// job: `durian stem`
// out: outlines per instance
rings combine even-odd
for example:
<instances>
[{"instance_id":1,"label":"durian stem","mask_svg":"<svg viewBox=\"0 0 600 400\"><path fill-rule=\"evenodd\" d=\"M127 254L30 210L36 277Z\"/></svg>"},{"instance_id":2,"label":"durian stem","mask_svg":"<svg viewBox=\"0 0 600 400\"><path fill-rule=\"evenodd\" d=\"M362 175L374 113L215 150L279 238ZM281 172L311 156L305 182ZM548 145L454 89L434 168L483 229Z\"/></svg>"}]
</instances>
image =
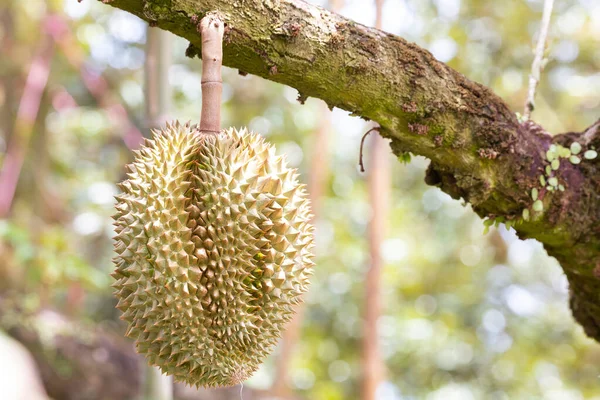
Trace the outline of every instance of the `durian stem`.
<instances>
[{"instance_id":1,"label":"durian stem","mask_svg":"<svg viewBox=\"0 0 600 400\"><path fill-rule=\"evenodd\" d=\"M202 79L201 83L202 93L202 105L200 127L201 133L210 133L215 134L220 132L221 117L220 116L221 105L222 83L221 71L223 50L222 46L224 30L224 23L219 19L213 15L207 15L200 21L202 40Z\"/></svg>"}]
</instances>

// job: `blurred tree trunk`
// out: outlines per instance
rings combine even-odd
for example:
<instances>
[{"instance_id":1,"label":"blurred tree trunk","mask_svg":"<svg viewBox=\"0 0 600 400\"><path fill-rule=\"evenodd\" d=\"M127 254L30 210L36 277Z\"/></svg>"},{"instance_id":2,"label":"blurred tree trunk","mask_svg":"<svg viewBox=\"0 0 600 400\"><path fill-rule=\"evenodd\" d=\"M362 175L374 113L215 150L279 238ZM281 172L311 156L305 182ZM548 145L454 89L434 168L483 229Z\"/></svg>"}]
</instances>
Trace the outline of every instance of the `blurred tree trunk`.
<instances>
[{"instance_id":1,"label":"blurred tree trunk","mask_svg":"<svg viewBox=\"0 0 600 400\"><path fill-rule=\"evenodd\" d=\"M149 130L161 127L167 119L171 110L172 92L169 80L169 70L171 63L171 34L163 31L157 28L147 27L146 53L145 70L145 105L146 125L147 129L143 136L150 137Z\"/></svg>"},{"instance_id":2,"label":"blurred tree trunk","mask_svg":"<svg viewBox=\"0 0 600 400\"><path fill-rule=\"evenodd\" d=\"M2 50L2 54L6 60L6 66L0 73L0 172L3 168L3 165L5 161L8 144L12 136L14 122L17 106L16 86L20 78L21 71L11 62L13 53L14 41L14 19L12 3L10 1L0 7L0 28L3 34L0 38L0 47ZM2 292L22 285L23 277L22 279L23 271L14 267L13 262L13 251L7 243L0 241L0 292Z\"/></svg>"},{"instance_id":3,"label":"blurred tree trunk","mask_svg":"<svg viewBox=\"0 0 600 400\"><path fill-rule=\"evenodd\" d=\"M28 169L34 190L30 192L32 197L29 202L35 205L35 215L39 216L45 223L54 224L63 224L67 222L69 216L62 199L51 186L52 179L50 178L51 166L51 158L49 149L48 132L46 122L46 118L51 107L52 98L51 100L52 93L46 92L41 102L38 121L37 121L31 150L33 154L28 160Z\"/></svg>"},{"instance_id":4,"label":"blurred tree trunk","mask_svg":"<svg viewBox=\"0 0 600 400\"><path fill-rule=\"evenodd\" d=\"M383 262L381 251L387 228L386 223L388 216L388 199L390 188L390 168L385 140L378 133L371 138L371 149L368 181L369 187L369 196L371 208L371 219L368 230L370 255L370 265L366 274L362 347L362 400L375 400L377 389L382 379L384 367L379 348L378 328L378 320L381 313L380 296L380 285ZM382 14L383 0L375 0L376 6L376 14L375 27L380 30L382 26Z\"/></svg>"},{"instance_id":5,"label":"blurred tree trunk","mask_svg":"<svg viewBox=\"0 0 600 400\"><path fill-rule=\"evenodd\" d=\"M384 367L379 348L378 328L378 321L381 314L380 294L381 288L381 277L383 265L381 250L387 228L389 187L390 187L390 168L385 140L377 134L371 140L370 162L368 167L369 177L369 196L371 208L371 219L368 230L370 259L370 264L366 273L363 324L362 351L362 400L375 400L376 392L383 375Z\"/></svg>"},{"instance_id":6,"label":"blurred tree trunk","mask_svg":"<svg viewBox=\"0 0 600 400\"><path fill-rule=\"evenodd\" d=\"M27 155L24 159L18 182L21 189L16 194L19 199L20 204L32 204L32 212L27 222L31 242L33 247L37 249L43 247L43 238L47 223L52 223L45 217L53 215L49 218L59 217L60 213L53 214L47 207L45 192L43 185L47 182L48 164L47 152L45 140L46 124L46 117L51 106L48 90L44 89L40 96L40 104L35 122L31 129L29 144L27 148ZM54 282L48 279L48 275L42 272L37 293L41 307L48 306L52 301L52 287ZM32 269L45 268L35 262L27 266ZM25 285L29 280L24 280ZM72 306L78 307L77 303Z\"/></svg>"},{"instance_id":7,"label":"blurred tree trunk","mask_svg":"<svg viewBox=\"0 0 600 400\"><path fill-rule=\"evenodd\" d=\"M315 224L318 219L321 203L321 198L323 194L328 173L327 162L329 136L331 129L331 110L324 103L321 107L320 123L314 134L314 141L312 145L312 152L309 169L308 184L308 191L310 198L313 215L312 223ZM274 395L283 399L291 398L292 394L290 386L290 371L293 364L294 355L301 333L305 305L302 303L296 306L296 313L283 333L280 345L280 351L277 355L275 377L271 390ZM343 6L343 0L330 0L330 8L335 12L339 12Z\"/></svg>"},{"instance_id":8,"label":"blurred tree trunk","mask_svg":"<svg viewBox=\"0 0 600 400\"><path fill-rule=\"evenodd\" d=\"M160 128L170 111L172 92L169 82L169 69L171 62L171 38L169 33L156 28L148 27L146 33L145 87L146 129L143 136L150 137L150 129ZM171 376L163 375L159 368L148 366L144 359L144 387L144 400L173 400L173 380Z\"/></svg>"},{"instance_id":9,"label":"blurred tree trunk","mask_svg":"<svg viewBox=\"0 0 600 400\"><path fill-rule=\"evenodd\" d=\"M323 104L320 111L321 113L319 125L314 134L314 140L312 146L312 155L310 161L308 183L308 191L313 215L312 224L318 220L322 197L328 173L328 141L331 128L330 117L331 113L327 106ZM290 385L290 371L292 367L295 353L300 337L305 306L303 302L295 307L296 313L285 329L280 344L280 350L277 356L274 381L271 390L274 396L283 399L292 398L292 391Z\"/></svg>"},{"instance_id":10,"label":"blurred tree trunk","mask_svg":"<svg viewBox=\"0 0 600 400\"><path fill-rule=\"evenodd\" d=\"M38 48L31 63L14 122L13 133L10 138L0 172L0 218L6 217L11 209L26 153L29 149L30 141L38 115L42 97L45 91L50 71L50 65L54 52L54 45L46 29L51 29L49 16L44 21L44 28L40 31L41 43Z\"/></svg>"},{"instance_id":11,"label":"blurred tree trunk","mask_svg":"<svg viewBox=\"0 0 600 400\"><path fill-rule=\"evenodd\" d=\"M16 89L16 85L19 80L20 71L16 67L11 61L13 52L14 40L14 25L12 3L9 2L0 8L0 26L2 30L2 36L0 40L0 48L2 48L3 62L5 59L5 66L0 77L0 155L6 150L6 146L12 133L14 118L17 106ZM0 166L3 157L0 156Z\"/></svg>"}]
</instances>

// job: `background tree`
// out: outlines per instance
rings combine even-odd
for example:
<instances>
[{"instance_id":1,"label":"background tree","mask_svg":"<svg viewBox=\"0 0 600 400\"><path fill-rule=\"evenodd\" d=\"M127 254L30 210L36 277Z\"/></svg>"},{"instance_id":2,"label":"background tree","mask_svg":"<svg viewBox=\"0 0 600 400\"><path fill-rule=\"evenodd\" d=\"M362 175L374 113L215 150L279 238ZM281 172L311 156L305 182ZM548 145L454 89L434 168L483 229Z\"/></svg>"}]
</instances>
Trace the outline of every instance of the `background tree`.
<instances>
[{"instance_id":1,"label":"background tree","mask_svg":"<svg viewBox=\"0 0 600 400\"><path fill-rule=\"evenodd\" d=\"M313 217L313 224L318 228L323 193L326 188L327 179L329 174L329 137L331 133L331 111L326 104L321 104L319 111L320 117L314 135L311 152L309 153L310 163L308 170L308 177L307 188L310 198ZM290 379L290 371L293 367L298 348L298 344L302 331L302 324L305 306L303 302L296 307L296 313L283 335L280 344L276 364L276 374L273 384L272 391L274 395L283 398L289 398L291 394ZM332 11L339 11L343 4L343 0L330 0L329 5Z\"/></svg>"},{"instance_id":2,"label":"background tree","mask_svg":"<svg viewBox=\"0 0 600 400\"><path fill-rule=\"evenodd\" d=\"M169 33L156 28L148 27L146 31L145 76L145 91L146 137L151 138L151 129L158 129L164 126L165 121L168 121L171 105L171 99L173 94L169 80L169 69L171 65L171 38ZM145 392L142 398L148 398L154 400L173 400L173 377L163 375L158 367L151 367L146 365L144 369L145 373Z\"/></svg>"},{"instance_id":3,"label":"background tree","mask_svg":"<svg viewBox=\"0 0 600 400\"><path fill-rule=\"evenodd\" d=\"M376 400L379 386L384 377L384 363L381 355L378 324L381 313L381 287L382 271L384 264L382 250L387 231L390 177L389 153L385 141L380 135L376 134L371 138L370 159L368 170L368 187L370 207L370 219L368 228L369 248L370 255L368 267L365 278L365 286L362 343L362 400ZM376 0L375 28L382 29L382 24L384 0Z\"/></svg>"}]
</instances>

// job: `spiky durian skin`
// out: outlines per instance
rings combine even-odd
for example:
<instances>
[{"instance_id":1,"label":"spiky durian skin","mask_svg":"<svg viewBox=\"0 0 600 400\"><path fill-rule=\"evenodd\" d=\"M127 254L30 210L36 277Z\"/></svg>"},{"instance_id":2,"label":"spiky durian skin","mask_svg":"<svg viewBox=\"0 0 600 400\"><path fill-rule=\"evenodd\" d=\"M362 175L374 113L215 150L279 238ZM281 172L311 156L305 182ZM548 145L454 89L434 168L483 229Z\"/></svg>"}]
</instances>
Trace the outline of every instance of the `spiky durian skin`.
<instances>
[{"instance_id":1,"label":"spiky durian skin","mask_svg":"<svg viewBox=\"0 0 600 400\"><path fill-rule=\"evenodd\" d=\"M251 376L276 342L285 323L291 319L294 305L301 301L301 294L306 291L312 268L313 229L310 223L310 209L304 186L298 182L296 171L287 167L285 160L275 154L275 149L257 134L231 129L216 135L199 134L193 126L175 123L158 132L136 153L135 160L129 167L128 179L120 185L122 192L117 198L115 221L115 293L119 300L117 308L124 312L121 318L128 323L127 336L135 339L138 352L145 354L148 361L176 379L197 386L212 387L235 385Z\"/></svg>"}]
</instances>

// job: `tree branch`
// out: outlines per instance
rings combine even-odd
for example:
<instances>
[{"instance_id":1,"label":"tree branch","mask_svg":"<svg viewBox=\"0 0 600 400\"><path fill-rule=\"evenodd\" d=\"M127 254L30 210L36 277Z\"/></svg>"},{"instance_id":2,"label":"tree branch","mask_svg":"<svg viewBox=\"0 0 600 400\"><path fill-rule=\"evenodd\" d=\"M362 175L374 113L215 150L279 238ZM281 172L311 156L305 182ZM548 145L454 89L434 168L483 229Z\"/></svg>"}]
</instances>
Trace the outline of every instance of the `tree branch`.
<instances>
[{"instance_id":1,"label":"tree branch","mask_svg":"<svg viewBox=\"0 0 600 400\"><path fill-rule=\"evenodd\" d=\"M399 37L366 27L325 10L298 0L112 0L111 5L129 12L189 40L188 56L200 54L201 40L197 24L208 11L218 13L226 24L224 55L224 64L298 89L302 97L312 96L323 99L331 107L338 107L380 124L382 135L390 139L392 150L399 156L409 151L432 159L425 181L437 186L455 198L465 198L480 217L501 218L515 226L520 236L537 238L561 263L570 283L572 312L587 334L600 342L600 267L595 267L600 260L600 204L597 200L600 190L597 160L584 160L575 165L563 159L559 169L551 172L564 187L566 191L549 191L539 182L547 164L546 152L553 143L568 147L576 140L584 147L599 146L598 129L586 136L576 133L551 136L533 121L520 124L508 106L488 88L468 80L463 75L437 60L427 51ZM538 188L542 211L532 211L529 221L520 221L523 209L532 209L531 190Z\"/></svg>"}]
</instances>

